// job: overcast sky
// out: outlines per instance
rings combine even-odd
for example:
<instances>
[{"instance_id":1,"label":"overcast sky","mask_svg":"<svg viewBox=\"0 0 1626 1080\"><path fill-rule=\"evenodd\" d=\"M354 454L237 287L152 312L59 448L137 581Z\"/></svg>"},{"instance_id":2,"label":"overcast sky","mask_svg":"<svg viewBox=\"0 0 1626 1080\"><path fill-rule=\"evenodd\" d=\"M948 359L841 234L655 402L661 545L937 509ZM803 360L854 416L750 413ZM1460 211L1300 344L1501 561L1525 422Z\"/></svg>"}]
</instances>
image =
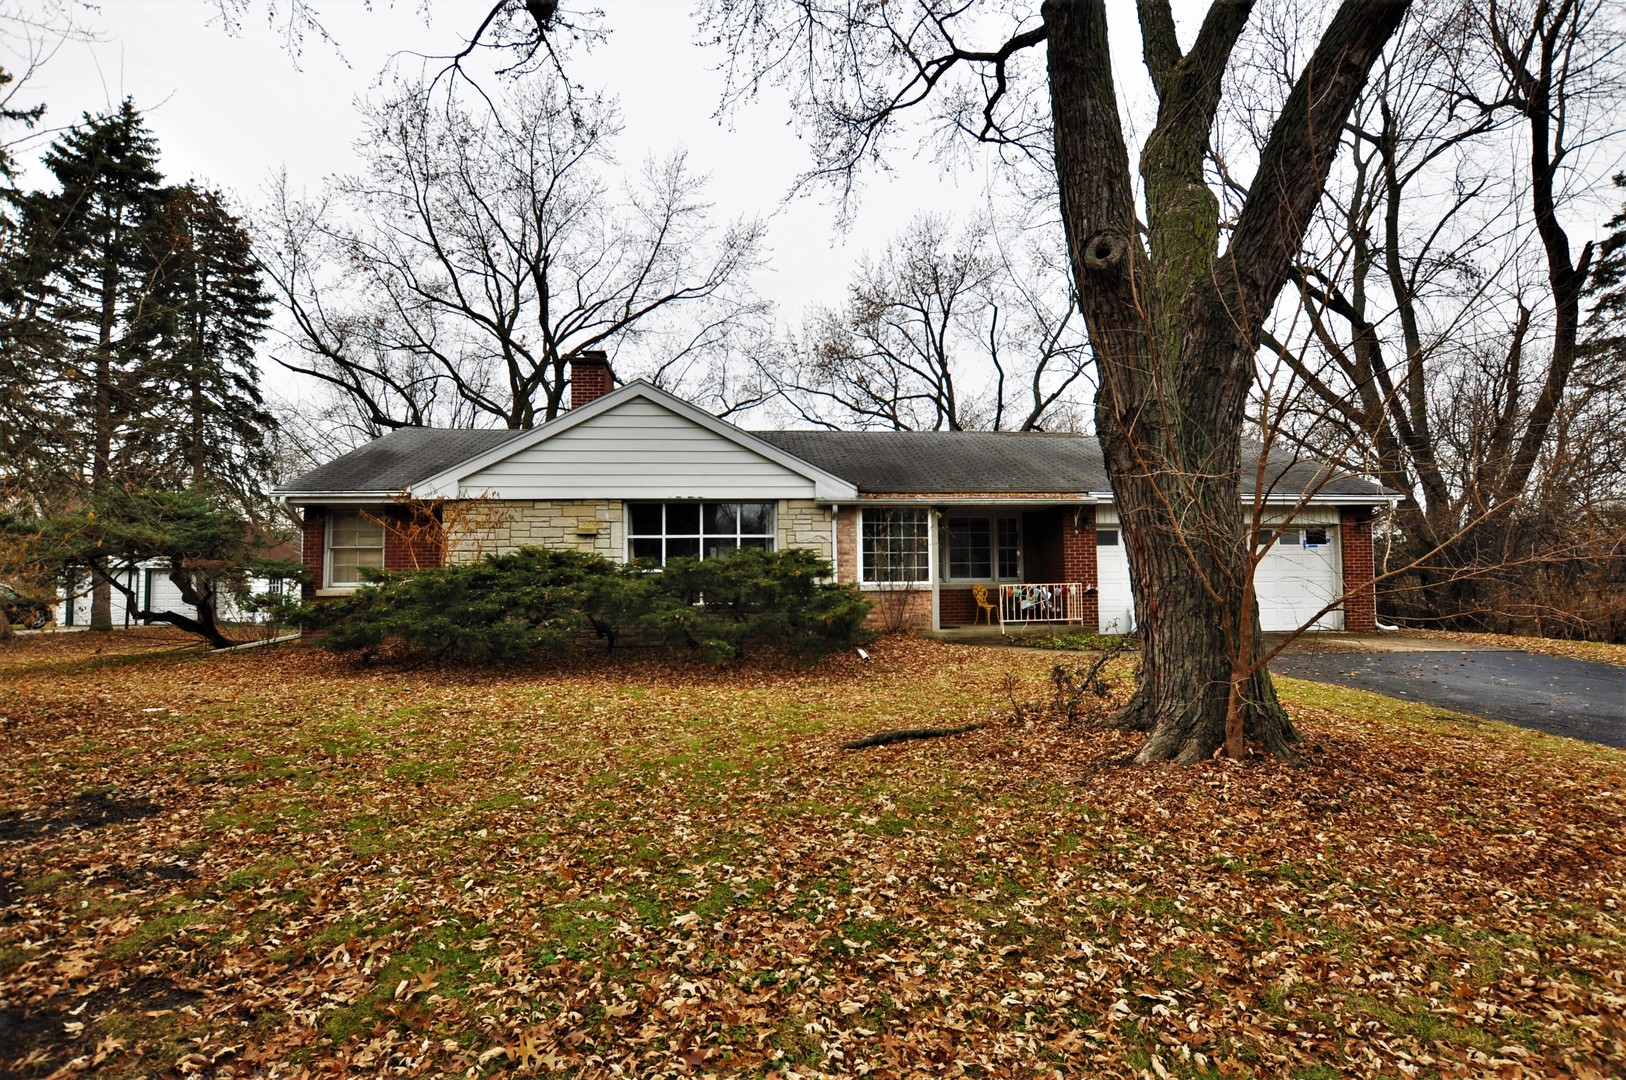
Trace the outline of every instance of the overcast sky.
<instances>
[{"instance_id":1,"label":"overcast sky","mask_svg":"<svg viewBox=\"0 0 1626 1080\"><path fill-rule=\"evenodd\" d=\"M416 0L374 0L371 13L357 0L320 4L322 21L336 42L306 39L293 57L266 16L268 4L255 3L235 36L219 26L208 0L106 0L82 20L101 40L65 44L33 80L24 100L46 102L50 126L65 125L131 97L157 136L167 177L222 187L251 212L275 169L286 167L293 190L317 190L326 176L353 168L361 122L353 103L378 87L379 72L392 63L413 74L424 64L410 54L446 54L471 32L487 0L435 3L429 23ZM808 164L807 150L792 128L785 96L775 91L719 122L714 116L722 87L717 55L694 45L695 27L688 0L616 0L606 4L609 42L572 61L571 74L588 89L605 88L620 98L626 128L616 147L623 166L635 169L645 157L687 147L693 167L711 176L710 192L721 220L751 213L772 217L770 269L755 282L758 292L780 303L782 319L798 324L804 304L839 300L857 254L882 244L922 208L970 215L984 204L985 177L970 165L949 176L932 160L895 160L896 174L869 177L852 226L842 230L829 192L782 205L792 181ZM269 370L267 379L284 396L294 391L285 373ZM48 182L37 165L22 176L24 185Z\"/></svg>"}]
</instances>

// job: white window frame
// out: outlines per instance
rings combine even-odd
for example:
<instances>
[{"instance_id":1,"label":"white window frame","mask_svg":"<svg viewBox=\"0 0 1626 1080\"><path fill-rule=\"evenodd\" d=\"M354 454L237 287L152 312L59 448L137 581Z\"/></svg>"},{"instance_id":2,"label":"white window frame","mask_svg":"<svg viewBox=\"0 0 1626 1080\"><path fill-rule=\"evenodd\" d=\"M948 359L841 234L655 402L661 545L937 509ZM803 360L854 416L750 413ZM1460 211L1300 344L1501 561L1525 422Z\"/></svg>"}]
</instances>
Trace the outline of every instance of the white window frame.
<instances>
[{"instance_id":1,"label":"white window frame","mask_svg":"<svg viewBox=\"0 0 1626 1080\"><path fill-rule=\"evenodd\" d=\"M655 534L633 532L633 509L637 506L658 506L662 508L662 531L658 536L663 542L661 565L666 564L665 541L673 537L667 527L667 507L674 505L692 505L697 508L699 519L698 532L694 534L676 534L678 538L687 539L693 537L698 540L698 558L706 558L706 543L708 539L735 539L737 551L743 546L740 542L746 539L766 539L765 551L778 551L779 501L771 499L724 499L698 500L628 500L623 507L623 518L625 525L624 561L634 563L633 546L636 539L656 539ZM737 508L743 504L767 506L768 518L764 532L742 532L742 515L736 510L736 528L732 534L707 532L706 527L706 506L726 503Z\"/></svg>"},{"instance_id":2,"label":"white window frame","mask_svg":"<svg viewBox=\"0 0 1626 1080\"><path fill-rule=\"evenodd\" d=\"M945 511L941 516L938 543L940 547L940 581L945 584L994 583L1017 583L1023 580L1022 550L1023 532L1022 518L1019 514L979 513L956 514L951 516L982 521L986 525L989 543L990 575L953 576L949 547L952 536L949 525L950 515ZM1001 575L1000 567L999 524L1006 521L1014 521L1016 528L1016 570L1014 575Z\"/></svg>"},{"instance_id":3,"label":"white window frame","mask_svg":"<svg viewBox=\"0 0 1626 1080\"><path fill-rule=\"evenodd\" d=\"M937 515L930 507L892 506L888 507L860 508L855 533L857 576L862 589L876 589L912 587L929 588L936 582L938 565L937 549L938 545ZM923 516L926 528L924 576L915 580L881 581L866 578L869 567L865 559L864 529L867 514L885 515L890 513L917 513Z\"/></svg>"},{"instance_id":4,"label":"white window frame","mask_svg":"<svg viewBox=\"0 0 1626 1080\"><path fill-rule=\"evenodd\" d=\"M333 570L333 531L337 519L347 515L356 517L359 523L367 523L367 513L360 509L345 509L327 511L324 533L323 589L343 590L348 591L359 588L365 583L361 581L339 583L334 581ZM379 569L385 569L386 530L382 522L374 522L378 531Z\"/></svg>"}]
</instances>

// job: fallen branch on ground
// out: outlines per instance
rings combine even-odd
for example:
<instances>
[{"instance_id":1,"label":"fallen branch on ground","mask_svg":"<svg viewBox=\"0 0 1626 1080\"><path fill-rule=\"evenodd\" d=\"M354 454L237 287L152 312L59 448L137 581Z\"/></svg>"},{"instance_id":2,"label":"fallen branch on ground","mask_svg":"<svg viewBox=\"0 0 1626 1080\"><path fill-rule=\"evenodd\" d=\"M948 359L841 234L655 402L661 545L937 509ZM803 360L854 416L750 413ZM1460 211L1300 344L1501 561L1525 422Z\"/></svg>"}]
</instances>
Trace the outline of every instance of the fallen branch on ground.
<instances>
[{"instance_id":1,"label":"fallen branch on ground","mask_svg":"<svg viewBox=\"0 0 1626 1080\"><path fill-rule=\"evenodd\" d=\"M904 741L933 738L956 735L978 730L986 726L983 722L958 727L941 728L902 729L882 732L863 738L842 743L842 748L852 750L861 749Z\"/></svg>"}]
</instances>

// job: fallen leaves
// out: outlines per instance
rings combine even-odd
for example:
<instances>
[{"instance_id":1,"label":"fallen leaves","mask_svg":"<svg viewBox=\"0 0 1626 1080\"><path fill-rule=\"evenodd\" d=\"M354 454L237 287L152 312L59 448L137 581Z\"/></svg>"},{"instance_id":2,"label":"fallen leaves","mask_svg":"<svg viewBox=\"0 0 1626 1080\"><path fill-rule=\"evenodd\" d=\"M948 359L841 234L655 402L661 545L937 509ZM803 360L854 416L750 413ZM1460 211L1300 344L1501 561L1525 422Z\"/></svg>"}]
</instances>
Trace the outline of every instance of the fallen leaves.
<instances>
[{"instance_id":1,"label":"fallen leaves","mask_svg":"<svg viewBox=\"0 0 1626 1080\"><path fill-rule=\"evenodd\" d=\"M1324 1065L1346 1074L1606 1076L1625 1055L1626 755L1390 707L1373 720L1361 694L1317 691L1339 707L1295 708L1310 767L1215 762L1193 768L1121 769L1135 738L1003 718L1003 675L1040 694L1053 657L889 640L865 664L839 657L811 672L727 671L590 656L527 673L370 672L302 648L202 658L153 652L113 663L67 640L60 655L38 640L1 656L1 895L12 918L0 924L0 1013L12 1027L0 1068L22 1075L446 1074L572 1070L578 1075L1276 1075ZM840 742L878 729L989 723L965 735L844 754Z\"/></svg>"}]
</instances>

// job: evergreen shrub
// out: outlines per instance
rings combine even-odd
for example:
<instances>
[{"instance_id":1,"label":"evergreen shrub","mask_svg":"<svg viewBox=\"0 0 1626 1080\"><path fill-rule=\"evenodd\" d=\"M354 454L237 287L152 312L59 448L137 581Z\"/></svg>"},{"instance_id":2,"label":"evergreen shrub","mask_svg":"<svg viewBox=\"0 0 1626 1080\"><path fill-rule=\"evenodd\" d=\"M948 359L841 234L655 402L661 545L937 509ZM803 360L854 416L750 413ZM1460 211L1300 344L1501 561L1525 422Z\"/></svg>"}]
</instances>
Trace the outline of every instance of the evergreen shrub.
<instances>
[{"instance_id":1,"label":"evergreen shrub","mask_svg":"<svg viewBox=\"0 0 1626 1080\"><path fill-rule=\"evenodd\" d=\"M830 563L802 549L771 553L746 549L724 559L675 559L661 569L621 565L591 553L525 548L466 564L408 572L370 572L368 582L348 597L305 605L297 618L303 628L327 631L321 643L332 651L372 657L387 649L466 662L517 662L536 651L557 654L592 634L612 645L623 636L689 649L708 662L723 663L759 647L794 660L808 661L869 639L864 623L869 606L855 587L830 583Z\"/></svg>"}]
</instances>

